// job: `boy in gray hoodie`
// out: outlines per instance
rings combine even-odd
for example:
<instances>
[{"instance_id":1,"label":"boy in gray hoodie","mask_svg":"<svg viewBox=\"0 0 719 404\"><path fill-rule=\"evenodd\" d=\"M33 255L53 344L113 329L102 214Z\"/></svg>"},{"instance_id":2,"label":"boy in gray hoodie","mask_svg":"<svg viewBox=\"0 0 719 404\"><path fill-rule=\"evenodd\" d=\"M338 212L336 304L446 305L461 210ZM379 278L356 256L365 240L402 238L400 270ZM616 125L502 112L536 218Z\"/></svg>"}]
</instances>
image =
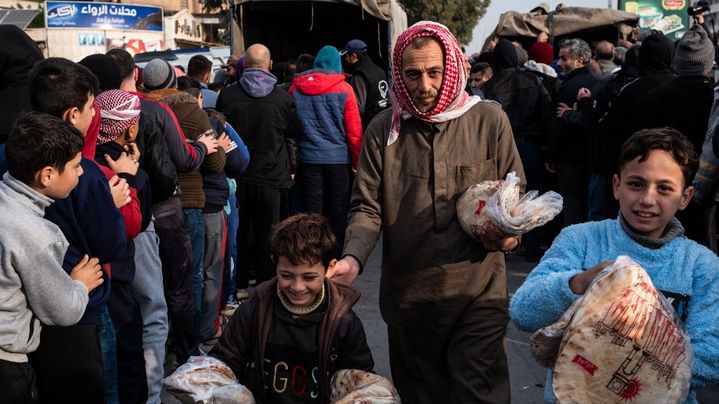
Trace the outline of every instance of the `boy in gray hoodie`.
<instances>
[{"instance_id":1,"label":"boy in gray hoodie","mask_svg":"<svg viewBox=\"0 0 719 404\"><path fill-rule=\"evenodd\" d=\"M56 225L44 219L45 208L58 199L66 198L77 183L83 171L80 165L83 136L73 127L59 118L41 113L29 113L19 117L10 133L6 146L8 172L4 174L0 183L0 247L0 396L3 402L34 403L38 398L34 383L35 375L26 355L36 350L39 344L41 324L68 326L75 324L82 316L88 301L88 293L103 282L98 259L85 256L68 275L61 267L68 245L67 240Z\"/></svg>"}]
</instances>

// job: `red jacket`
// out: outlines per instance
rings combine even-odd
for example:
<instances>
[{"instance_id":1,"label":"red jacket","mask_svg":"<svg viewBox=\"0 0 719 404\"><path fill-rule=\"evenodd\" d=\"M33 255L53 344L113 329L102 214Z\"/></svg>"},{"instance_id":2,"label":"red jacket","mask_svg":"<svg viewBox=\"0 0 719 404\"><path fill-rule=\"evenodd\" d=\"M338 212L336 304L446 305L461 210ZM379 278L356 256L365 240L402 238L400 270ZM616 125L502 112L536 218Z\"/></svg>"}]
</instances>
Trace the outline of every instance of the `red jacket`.
<instances>
[{"instance_id":1,"label":"red jacket","mask_svg":"<svg viewBox=\"0 0 719 404\"><path fill-rule=\"evenodd\" d=\"M140 203L137 194L137 190L130 186L130 192L131 202L119 209L124 219L128 240L135 238L140 233L142 221L142 216L140 208ZM85 133L83 155L90 160L95 161L95 152L100 125L100 111L98 106L94 103L95 114L86 134ZM108 180L117 175L112 170L102 165L98 164L98 166Z\"/></svg>"},{"instance_id":2,"label":"red jacket","mask_svg":"<svg viewBox=\"0 0 719 404\"><path fill-rule=\"evenodd\" d=\"M296 77L289 91L295 102L297 113L303 124L303 132L298 141L299 156L298 161L302 163L323 164L340 164L351 163L356 170L363 139L361 120L355 94L350 85L345 82L345 75L322 70L310 70Z\"/></svg>"}]
</instances>

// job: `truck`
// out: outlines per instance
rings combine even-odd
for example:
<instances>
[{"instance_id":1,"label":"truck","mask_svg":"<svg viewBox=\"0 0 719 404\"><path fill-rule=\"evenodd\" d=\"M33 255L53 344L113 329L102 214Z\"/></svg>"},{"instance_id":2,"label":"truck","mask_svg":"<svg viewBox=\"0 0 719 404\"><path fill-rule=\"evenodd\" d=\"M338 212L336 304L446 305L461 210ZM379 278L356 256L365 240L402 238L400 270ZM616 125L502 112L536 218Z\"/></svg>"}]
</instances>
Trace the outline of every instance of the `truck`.
<instances>
[{"instance_id":1,"label":"truck","mask_svg":"<svg viewBox=\"0 0 719 404\"><path fill-rule=\"evenodd\" d=\"M304 53L315 55L322 46L331 45L341 50L350 39L362 39L368 46L368 54L377 65L389 71L392 46L399 34L407 28L407 16L395 0L333 0L317 2L313 1L257 0L234 0L231 10L236 26L232 33L233 49L242 50L255 43L261 43L270 48L274 62L292 60Z\"/></svg>"}]
</instances>

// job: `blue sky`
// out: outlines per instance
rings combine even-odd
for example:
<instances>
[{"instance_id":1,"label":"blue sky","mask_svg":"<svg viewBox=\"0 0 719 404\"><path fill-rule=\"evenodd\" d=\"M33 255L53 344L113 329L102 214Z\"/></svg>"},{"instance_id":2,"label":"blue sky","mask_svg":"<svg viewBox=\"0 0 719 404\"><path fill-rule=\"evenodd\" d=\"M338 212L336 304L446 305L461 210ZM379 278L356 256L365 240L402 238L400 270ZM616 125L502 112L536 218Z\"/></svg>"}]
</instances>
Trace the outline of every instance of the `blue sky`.
<instances>
[{"instance_id":1,"label":"blue sky","mask_svg":"<svg viewBox=\"0 0 719 404\"><path fill-rule=\"evenodd\" d=\"M492 0L492 1L485 14L473 31L473 38L467 49L470 54L476 52L480 51L486 37L492 33L496 26L500 15L505 12L512 10L522 12L527 12L541 3L543 0ZM562 2L565 6L606 8L609 6L616 9L617 0L580 0L548 1L543 1L548 4L552 9Z\"/></svg>"}]
</instances>

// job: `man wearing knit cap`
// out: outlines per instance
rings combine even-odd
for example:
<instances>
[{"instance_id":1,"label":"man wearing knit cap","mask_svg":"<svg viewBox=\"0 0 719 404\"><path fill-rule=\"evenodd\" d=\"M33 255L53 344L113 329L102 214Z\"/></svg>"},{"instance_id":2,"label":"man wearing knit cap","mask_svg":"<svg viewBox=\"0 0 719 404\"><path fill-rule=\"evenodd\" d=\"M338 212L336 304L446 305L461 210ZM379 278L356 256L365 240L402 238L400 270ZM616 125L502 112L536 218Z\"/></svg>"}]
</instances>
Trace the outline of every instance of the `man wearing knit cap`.
<instances>
[{"instance_id":1,"label":"man wearing knit cap","mask_svg":"<svg viewBox=\"0 0 719 404\"><path fill-rule=\"evenodd\" d=\"M244 62L245 67L238 84L227 87L219 94L216 109L227 116L227 122L242 135L252 157L246 171L236 178L238 185L237 195L240 207L237 242L238 256L246 258L239 260L237 276L238 294L248 287L250 269L257 271L257 283L268 280L274 276L275 268L271 258L270 234L273 226L288 215L282 202L293 182L290 174L291 170L286 138L297 138L302 128L295 113L293 99L287 92L275 87L278 79L270 73L272 62L269 49L261 44L254 44L247 49ZM254 245L250 245L250 232L254 232Z\"/></svg>"},{"instance_id":2,"label":"man wearing knit cap","mask_svg":"<svg viewBox=\"0 0 719 404\"><path fill-rule=\"evenodd\" d=\"M115 60L108 56L103 54L96 54L85 57L78 63L88 68L98 78L100 90L101 92L113 89L117 89L120 87L121 79L121 75L119 66Z\"/></svg>"},{"instance_id":3,"label":"man wearing knit cap","mask_svg":"<svg viewBox=\"0 0 719 404\"><path fill-rule=\"evenodd\" d=\"M143 109L153 114L162 125L172 160L176 167L180 184L179 201L174 197L154 207L157 233L162 241L160 248L168 309L175 351L179 363L185 362L196 346L192 280L200 258L194 259L187 247L191 244L191 229L204 229L204 223L200 223L204 197L199 169L211 158L213 163L220 159L224 162L224 157L213 157L216 153L217 143L212 136L207 116L200 110L196 100L189 99L175 88L177 82L174 69L164 60L154 59L148 63L143 71L144 88L149 91L141 102ZM190 214L196 219L194 225L189 223L183 209L193 210ZM202 237L199 230L195 234L196 245Z\"/></svg>"},{"instance_id":4,"label":"man wearing knit cap","mask_svg":"<svg viewBox=\"0 0 719 404\"><path fill-rule=\"evenodd\" d=\"M192 245L193 267L193 286L194 304L196 320L199 314L202 295L202 287L204 275L205 227L203 212L205 205L205 197L203 186L202 173L218 173L223 171L226 159L224 149L218 148L217 152L206 156L200 169L177 173L181 189L180 200L188 223ZM195 142L203 136L214 136L214 132L210 124L207 114L202 110L196 97L171 85L165 88L159 88L148 94L149 98L163 103L170 107L176 117L187 142ZM147 79L151 78L150 85L165 85L176 81L158 73L157 77L148 77L148 68L143 72L146 89L148 84ZM165 69L158 68L156 72L167 73Z\"/></svg>"},{"instance_id":5,"label":"man wearing knit cap","mask_svg":"<svg viewBox=\"0 0 719 404\"><path fill-rule=\"evenodd\" d=\"M176 76L174 68L167 62L161 59L153 59L147 64L143 70L143 85L148 92L160 89L176 87Z\"/></svg>"},{"instance_id":6,"label":"man wearing knit cap","mask_svg":"<svg viewBox=\"0 0 719 404\"><path fill-rule=\"evenodd\" d=\"M384 247L380 293L380 308L388 329L392 377L404 403L509 403L509 381L503 341L508 320L505 259L503 254L518 248L518 238L505 235L489 222L478 231L479 242L463 232L458 221L455 203L468 187L481 181L502 179L514 170L521 179L525 177L506 114L494 102L485 102L464 92L467 79L460 45L450 31L441 24L425 21L414 25L400 35L394 49L392 75L394 103L391 110L380 112L367 128L352 196L343 257L327 275L337 281L351 284L362 270L382 230Z\"/></svg>"},{"instance_id":7,"label":"man wearing knit cap","mask_svg":"<svg viewBox=\"0 0 719 404\"><path fill-rule=\"evenodd\" d=\"M533 74L521 68L514 45L505 39L501 39L494 48L495 71L492 79L488 81L483 90L485 98L499 102L509 118L516 143L527 175L526 180L528 189L540 189L543 185L543 162L541 156L541 149L544 145L547 134L552 117L552 101L548 92L540 80ZM525 235L523 239L526 252L525 257L530 260L538 261L542 254L539 244L540 240L541 230L537 229Z\"/></svg>"},{"instance_id":8,"label":"man wearing knit cap","mask_svg":"<svg viewBox=\"0 0 719 404\"><path fill-rule=\"evenodd\" d=\"M706 136L710 113L714 98L714 83L710 76L714 61L714 47L702 25L693 25L682 37L677 44L672 64L673 70L679 75L664 87L649 93L637 102L631 113L635 118L633 130L667 126L677 129L691 141L697 154L702 155L702 146ZM711 246L708 228L713 225L706 210L693 202L684 211L678 212L677 216L686 229L686 236L707 246Z\"/></svg>"},{"instance_id":9,"label":"man wearing knit cap","mask_svg":"<svg viewBox=\"0 0 719 404\"><path fill-rule=\"evenodd\" d=\"M606 178L604 186L604 190L607 195L612 195L611 180L611 175L615 173L621 144L633 133L633 124L634 118L632 110L636 102L650 92L663 87L672 82L675 76L671 71L674 52L674 43L660 31L654 31L644 37L638 52L638 61L639 77L624 86L611 104L607 112L593 131L600 140L596 144L602 148L596 151L599 164L598 168ZM610 218L616 217L618 213L618 204L612 200L607 205L604 214Z\"/></svg>"},{"instance_id":10,"label":"man wearing knit cap","mask_svg":"<svg viewBox=\"0 0 719 404\"><path fill-rule=\"evenodd\" d=\"M546 42L536 42L530 46L528 53L529 60L534 60L535 62L540 63L551 66L554 59L554 53L553 46Z\"/></svg>"},{"instance_id":11,"label":"man wearing knit cap","mask_svg":"<svg viewBox=\"0 0 719 404\"><path fill-rule=\"evenodd\" d=\"M529 59L523 66L526 70L534 74L541 79L543 84L550 94L552 100L555 100L560 91L562 82L557 77L557 72L552 66L554 58L554 51L552 45L546 42L536 42L529 47L528 54Z\"/></svg>"}]
</instances>

